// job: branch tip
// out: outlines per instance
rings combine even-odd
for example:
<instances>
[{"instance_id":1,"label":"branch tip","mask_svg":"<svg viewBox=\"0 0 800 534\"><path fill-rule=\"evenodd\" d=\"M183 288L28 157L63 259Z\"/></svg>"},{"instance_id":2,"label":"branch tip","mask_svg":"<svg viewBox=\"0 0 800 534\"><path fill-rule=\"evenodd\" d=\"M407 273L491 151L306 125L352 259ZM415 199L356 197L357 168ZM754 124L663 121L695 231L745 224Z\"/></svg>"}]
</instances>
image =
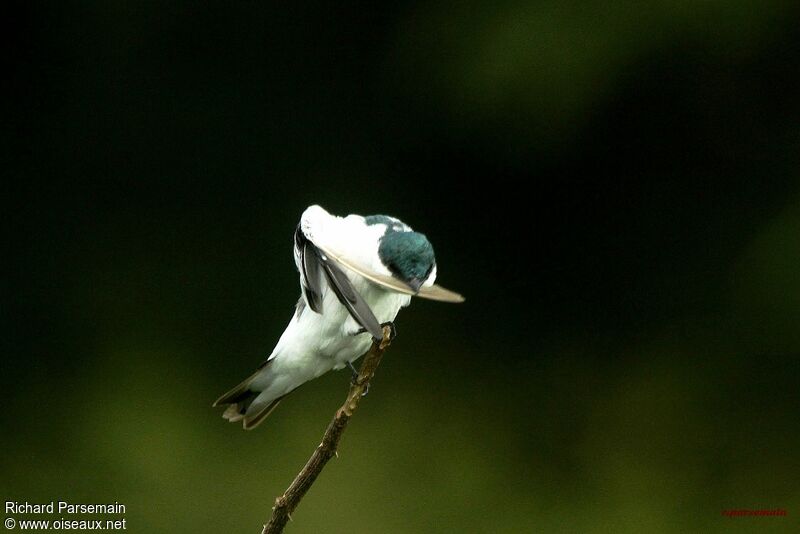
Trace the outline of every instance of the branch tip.
<instances>
[{"instance_id":1,"label":"branch tip","mask_svg":"<svg viewBox=\"0 0 800 534\"><path fill-rule=\"evenodd\" d=\"M369 350L365 355L355 383L351 385L344 403L339 407L324 433L322 440L302 469L284 493L276 499L269 522L263 527L262 534L275 534L283 532L287 521L293 521L291 514L315 481L330 458L334 456L338 458L338 443L351 417L357 408L362 398L362 391L366 388L373 377L385 350L391 343L391 330L389 326L384 326L382 340L374 340Z\"/></svg>"}]
</instances>

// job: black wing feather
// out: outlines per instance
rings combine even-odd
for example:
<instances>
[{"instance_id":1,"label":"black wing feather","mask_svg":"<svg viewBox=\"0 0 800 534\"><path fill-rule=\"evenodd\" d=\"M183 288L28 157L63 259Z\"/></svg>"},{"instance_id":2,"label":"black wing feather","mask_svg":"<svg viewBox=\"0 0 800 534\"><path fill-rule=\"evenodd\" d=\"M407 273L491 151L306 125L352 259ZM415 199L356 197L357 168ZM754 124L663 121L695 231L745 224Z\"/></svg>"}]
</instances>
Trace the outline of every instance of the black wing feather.
<instances>
[{"instance_id":1,"label":"black wing feather","mask_svg":"<svg viewBox=\"0 0 800 534\"><path fill-rule=\"evenodd\" d=\"M296 263L301 275L301 284L304 298L310 308L317 313L322 313L323 292L321 272L325 272L325 276L338 299L345 307L356 322L376 339L382 339L382 329L370 307L353 286L348 277L337 264L307 238L299 225L295 233L295 245L294 249Z\"/></svg>"},{"instance_id":2,"label":"black wing feather","mask_svg":"<svg viewBox=\"0 0 800 534\"><path fill-rule=\"evenodd\" d=\"M316 252L316 248L306 237L303 233L299 224L295 233L295 245L294 250L296 263L301 276L301 286L304 298L310 308L317 313L322 313L322 282L319 267L319 262Z\"/></svg>"},{"instance_id":3,"label":"black wing feather","mask_svg":"<svg viewBox=\"0 0 800 534\"><path fill-rule=\"evenodd\" d=\"M370 307L353 286L348 277L335 262L329 259L322 251L315 247L320 264L340 302L346 307L353 318L368 332L376 339L380 340L383 335L382 329Z\"/></svg>"}]
</instances>

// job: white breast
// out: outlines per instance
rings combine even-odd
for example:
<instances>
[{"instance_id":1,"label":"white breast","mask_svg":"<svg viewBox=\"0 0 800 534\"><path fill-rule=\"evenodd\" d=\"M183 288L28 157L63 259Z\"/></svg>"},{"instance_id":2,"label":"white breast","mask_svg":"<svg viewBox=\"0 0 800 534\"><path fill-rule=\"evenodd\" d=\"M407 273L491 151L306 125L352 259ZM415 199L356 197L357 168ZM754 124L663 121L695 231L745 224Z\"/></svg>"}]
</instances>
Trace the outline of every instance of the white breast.
<instances>
[{"instance_id":1,"label":"white breast","mask_svg":"<svg viewBox=\"0 0 800 534\"><path fill-rule=\"evenodd\" d=\"M306 307L300 315L293 318L270 357L276 368L281 368L296 375L304 375L306 380L317 377L331 369L338 369L364 354L371 344L371 336L367 333L358 334L360 326L340 302L326 282L322 296L322 313L318 314ZM326 246L342 252L362 265L373 265L377 271L390 274L377 255L378 243L385 230L385 225L366 225L362 216L354 215L342 218L330 214L319 206L311 206L305 210L301 218L301 229L308 239L319 246ZM354 286L370 307L379 323L394 321L400 308L410 304L410 296L381 288L349 269L342 267Z\"/></svg>"}]
</instances>

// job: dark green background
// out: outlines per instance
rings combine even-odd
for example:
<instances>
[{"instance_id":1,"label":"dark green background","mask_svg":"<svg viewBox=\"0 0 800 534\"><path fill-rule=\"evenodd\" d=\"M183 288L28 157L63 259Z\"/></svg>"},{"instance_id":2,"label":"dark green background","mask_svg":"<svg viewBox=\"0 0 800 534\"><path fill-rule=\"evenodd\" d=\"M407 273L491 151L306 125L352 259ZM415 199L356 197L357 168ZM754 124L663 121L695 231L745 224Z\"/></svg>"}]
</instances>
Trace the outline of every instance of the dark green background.
<instances>
[{"instance_id":1,"label":"dark green background","mask_svg":"<svg viewBox=\"0 0 800 534\"><path fill-rule=\"evenodd\" d=\"M333 460L296 513L290 532L706 532L795 530L800 509L800 364L800 10L790 1L651 2L320 3L300 6L283 3L102 2L33 4L5 19L18 36L6 50L6 98L3 231L1 475L3 501L124 502L131 532L257 532L270 507L312 451L347 388L347 373L331 373L295 393L254 433L225 423L209 404L267 356L292 314L299 287L291 256L291 234L305 206L317 202L336 214L391 213L428 235L437 252L440 283L467 295L466 304L449 305L417 300L399 315L397 339ZM784 508L788 517L728 519L722 510Z\"/></svg>"}]
</instances>

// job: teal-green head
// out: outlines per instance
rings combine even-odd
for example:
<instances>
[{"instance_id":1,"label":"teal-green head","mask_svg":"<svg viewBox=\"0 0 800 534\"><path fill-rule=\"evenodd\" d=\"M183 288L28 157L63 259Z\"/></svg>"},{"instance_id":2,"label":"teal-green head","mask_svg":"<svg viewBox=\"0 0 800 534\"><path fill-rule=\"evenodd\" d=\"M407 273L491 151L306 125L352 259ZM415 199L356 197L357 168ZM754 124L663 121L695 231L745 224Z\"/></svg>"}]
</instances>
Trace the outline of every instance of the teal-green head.
<instances>
[{"instance_id":1,"label":"teal-green head","mask_svg":"<svg viewBox=\"0 0 800 534\"><path fill-rule=\"evenodd\" d=\"M387 231L380 241L378 252L381 261L394 275L405 283L416 292L429 277L435 266L435 258L433 248L424 234L411 231Z\"/></svg>"}]
</instances>

